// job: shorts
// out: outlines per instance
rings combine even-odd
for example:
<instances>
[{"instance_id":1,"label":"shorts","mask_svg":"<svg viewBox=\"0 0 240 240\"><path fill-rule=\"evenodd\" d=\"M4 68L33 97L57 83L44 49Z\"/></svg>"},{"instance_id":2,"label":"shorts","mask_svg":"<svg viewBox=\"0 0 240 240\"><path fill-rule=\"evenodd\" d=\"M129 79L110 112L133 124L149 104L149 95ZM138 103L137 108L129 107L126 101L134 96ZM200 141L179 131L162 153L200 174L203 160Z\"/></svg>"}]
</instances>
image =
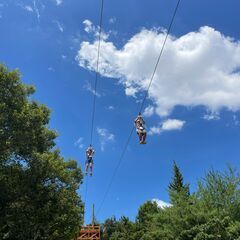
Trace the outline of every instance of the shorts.
<instances>
[{"instance_id":1,"label":"shorts","mask_svg":"<svg viewBox=\"0 0 240 240\"><path fill-rule=\"evenodd\" d=\"M146 130L145 129L143 130L137 129L137 134L146 134Z\"/></svg>"},{"instance_id":2,"label":"shorts","mask_svg":"<svg viewBox=\"0 0 240 240\"><path fill-rule=\"evenodd\" d=\"M91 164L89 163L93 164L93 160L92 157L89 157L85 162L85 164Z\"/></svg>"}]
</instances>

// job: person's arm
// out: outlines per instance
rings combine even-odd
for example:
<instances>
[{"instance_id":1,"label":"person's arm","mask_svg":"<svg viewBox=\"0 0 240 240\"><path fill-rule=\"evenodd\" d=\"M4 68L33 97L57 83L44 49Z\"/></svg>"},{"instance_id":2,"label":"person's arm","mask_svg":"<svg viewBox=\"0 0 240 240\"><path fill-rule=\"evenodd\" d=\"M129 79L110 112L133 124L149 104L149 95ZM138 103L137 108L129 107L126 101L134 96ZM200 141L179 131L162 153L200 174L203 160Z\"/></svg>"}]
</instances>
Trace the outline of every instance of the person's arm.
<instances>
[{"instance_id":1,"label":"person's arm","mask_svg":"<svg viewBox=\"0 0 240 240\"><path fill-rule=\"evenodd\" d=\"M138 119L137 117L134 121L134 125L136 129L137 126L137 119Z\"/></svg>"}]
</instances>

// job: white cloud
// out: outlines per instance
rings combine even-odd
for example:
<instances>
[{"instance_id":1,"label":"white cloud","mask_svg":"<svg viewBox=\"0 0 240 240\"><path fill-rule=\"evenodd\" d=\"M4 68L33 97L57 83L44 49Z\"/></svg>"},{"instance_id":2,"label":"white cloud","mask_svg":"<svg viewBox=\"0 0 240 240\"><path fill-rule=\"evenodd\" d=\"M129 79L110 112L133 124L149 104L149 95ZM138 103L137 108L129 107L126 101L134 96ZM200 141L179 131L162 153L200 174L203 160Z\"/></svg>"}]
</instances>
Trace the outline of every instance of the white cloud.
<instances>
[{"instance_id":1,"label":"white cloud","mask_svg":"<svg viewBox=\"0 0 240 240\"><path fill-rule=\"evenodd\" d=\"M97 130L97 134L98 132L101 147L101 151L104 151L105 149L106 144L114 142L115 138L114 134L110 133L107 129L103 128L99 128L98 126Z\"/></svg>"},{"instance_id":2,"label":"white cloud","mask_svg":"<svg viewBox=\"0 0 240 240\"><path fill-rule=\"evenodd\" d=\"M84 27L84 31L86 31L88 33L94 32L95 30L95 28L90 20L87 19L83 21Z\"/></svg>"},{"instance_id":3,"label":"white cloud","mask_svg":"<svg viewBox=\"0 0 240 240\"><path fill-rule=\"evenodd\" d=\"M63 32L64 30L63 25L58 21L54 21L56 24L60 32Z\"/></svg>"},{"instance_id":4,"label":"white cloud","mask_svg":"<svg viewBox=\"0 0 240 240\"><path fill-rule=\"evenodd\" d=\"M50 66L49 68L48 66L48 70L54 72L55 72L55 69L54 68Z\"/></svg>"},{"instance_id":5,"label":"white cloud","mask_svg":"<svg viewBox=\"0 0 240 240\"><path fill-rule=\"evenodd\" d=\"M165 131L177 130L181 130L183 126L185 123L185 121L183 121L175 119L169 119L165 121L162 124L162 130Z\"/></svg>"},{"instance_id":6,"label":"white cloud","mask_svg":"<svg viewBox=\"0 0 240 240\"><path fill-rule=\"evenodd\" d=\"M217 112L210 112L206 113L203 117L204 120L210 121L215 120L219 120L220 118L219 113Z\"/></svg>"},{"instance_id":7,"label":"white cloud","mask_svg":"<svg viewBox=\"0 0 240 240\"><path fill-rule=\"evenodd\" d=\"M116 17L113 17L109 19L109 23L112 24L116 22Z\"/></svg>"},{"instance_id":8,"label":"white cloud","mask_svg":"<svg viewBox=\"0 0 240 240\"><path fill-rule=\"evenodd\" d=\"M154 113L155 108L153 106L149 106L147 107L146 107L144 111L143 116L148 117L152 116Z\"/></svg>"},{"instance_id":9,"label":"white cloud","mask_svg":"<svg viewBox=\"0 0 240 240\"><path fill-rule=\"evenodd\" d=\"M64 60L68 57L66 55L61 55L62 59Z\"/></svg>"},{"instance_id":10,"label":"white cloud","mask_svg":"<svg viewBox=\"0 0 240 240\"><path fill-rule=\"evenodd\" d=\"M181 130L186 122L181 120L173 119L168 119L166 120L157 126L154 126L150 128L149 135L160 134L165 131Z\"/></svg>"},{"instance_id":11,"label":"white cloud","mask_svg":"<svg viewBox=\"0 0 240 240\"><path fill-rule=\"evenodd\" d=\"M18 6L25 10L29 12L34 12L34 11L33 7L29 5L25 5L22 3L17 3L17 7Z\"/></svg>"},{"instance_id":12,"label":"white cloud","mask_svg":"<svg viewBox=\"0 0 240 240\"><path fill-rule=\"evenodd\" d=\"M29 12L33 12L33 8L29 5L25 5L27 6L23 6L24 9Z\"/></svg>"},{"instance_id":13,"label":"white cloud","mask_svg":"<svg viewBox=\"0 0 240 240\"><path fill-rule=\"evenodd\" d=\"M233 115L233 122L235 126L240 126L240 122L239 118L235 115Z\"/></svg>"},{"instance_id":14,"label":"white cloud","mask_svg":"<svg viewBox=\"0 0 240 240\"><path fill-rule=\"evenodd\" d=\"M114 110L115 109L114 106L110 105L110 107L109 105L107 109L110 110Z\"/></svg>"},{"instance_id":15,"label":"white cloud","mask_svg":"<svg viewBox=\"0 0 240 240\"><path fill-rule=\"evenodd\" d=\"M149 135L153 135L157 134L158 135L162 133L162 131L161 126L154 126L150 128Z\"/></svg>"},{"instance_id":16,"label":"white cloud","mask_svg":"<svg viewBox=\"0 0 240 240\"><path fill-rule=\"evenodd\" d=\"M73 144L76 146L82 149L84 146L83 142L83 138L81 137Z\"/></svg>"},{"instance_id":17,"label":"white cloud","mask_svg":"<svg viewBox=\"0 0 240 240\"><path fill-rule=\"evenodd\" d=\"M173 206L172 205L172 204L165 202L159 199L153 199L152 201L157 203L158 207L163 209L169 207Z\"/></svg>"},{"instance_id":18,"label":"white cloud","mask_svg":"<svg viewBox=\"0 0 240 240\"><path fill-rule=\"evenodd\" d=\"M183 106L187 107L204 106L211 112L218 112L223 108L233 111L240 110L240 43L224 35L212 28L206 26L200 28L199 31L188 33L178 38L173 36L169 36L167 43L153 82L149 92L149 96L155 107L155 112L160 116L168 116L176 106ZM136 94L146 90L157 58L165 37L166 32L155 29L148 30L144 29L135 35L119 50L112 41L102 40L99 67L100 74L106 77L115 78L125 87L125 94L133 96L137 96ZM82 42L77 57L80 66L90 70L94 72L96 65L97 43L97 39L92 43L86 41Z\"/></svg>"},{"instance_id":19,"label":"white cloud","mask_svg":"<svg viewBox=\"0 0 240 240\"><path fill-rule=\"evenodd\" d=\"M83 86L85 90L89 91L91 93L94 95L96 95L96 97L101 97L101 94L93 89L90 83L88 82L87 81L86 85Z\"/></svg>"},{"instance_id":20,"label":"white cloud","mask_svg":"<svg viewBox=\"0 0 240 240\"><path fill-rule=\"evenodd\" d=\"M55 0L56 5L58 6L62 4L63 0Z\"/></svg>"},{"instance_id":21,"label":"white cloud","mask_svg":"<svg viewBox=\"0 0 240 240\"><path fill-rule=\"evenodd\" d=\"M37 5L35 0L33 2L33 8L36 14L38 21L40 21L40 13Z\"/></svg>"},{"instance_id":22,"label":"white cloud","mask_svg":"<svg viewBox=\"0 0 240 240\"><path fill-rule=\"evenodd\" d=\"M84 29L85 32L89 33L93 33L94 35L97 39L96 39L97 41L96 42L98 46L98 40L99 36L100 28L98 25L97 27L89 20L87 19L83 21ZM107 40L109 36L109 34L107 33L105 33L102 29L101 34L101 40Z\"/></svg>"}]
</instances>

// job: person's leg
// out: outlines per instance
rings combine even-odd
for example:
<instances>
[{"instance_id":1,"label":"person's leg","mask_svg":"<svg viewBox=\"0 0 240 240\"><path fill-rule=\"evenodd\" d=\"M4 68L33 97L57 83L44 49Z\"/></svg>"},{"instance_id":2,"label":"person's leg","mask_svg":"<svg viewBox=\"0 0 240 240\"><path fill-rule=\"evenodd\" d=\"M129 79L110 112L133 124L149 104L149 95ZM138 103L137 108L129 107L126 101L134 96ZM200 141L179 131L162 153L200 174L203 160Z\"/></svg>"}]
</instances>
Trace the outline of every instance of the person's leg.
<instances>
[{"instance_id":1,"label":"person's leg","mask_svg":"<svg viewBox=\"0 0 240 240\"><path fill-rule=\"evenodd\" d=\"M142 141L142 133L139 133L139 142L141 145Z\"/></svg>"},{"instance_id":2,"label":"person's leg","mask_svg":"<svg viewBox=\"0 0 240 240\"><path fill-rule=\"evenodd\" d=\"M88 162L86 162L86 166L85 171L87 175L88 172L88 166L89 166Z\"/></svg>"},{"instance_id":3,"label":"person's leg","mask_svg":"<svg viewBox=\"0 0 240 240\"><path fill-rule=\"evenodd\" d=\"M146 138L147 134L146 131L143 135L142 142L145 143L146 143Z\"/></svg>"},{"instance_id":4,"label":"person's leg","mask_svg":"<svg viewBox=\"0 0 240 240\"><path fill-rule=\"evenodd\" d=\"M139 131L137 131L138 136L139 140L140 144L141 142L141 135Z\"/></svg>"},{"instance_id":5,"label":"person's leg","mask_svg":"<svg viewBox=\"0 0 240 240\"><path fill-rule=\"evenodd\" d=\"M140 137L139 138L140 144L144 143L143 142L143 136L144 134L142 130L139 134Z\"/></svg>"},{"instance_id":6,"label":"person's leg","mask_svg":"<svg viewBox=\"0 0 240 240\"><path fill-rule=\"evenodd\" d=\"M90 174L92 177L93 168L93 164L91 160L90 165Z\"/></svg>"}]
</instances>

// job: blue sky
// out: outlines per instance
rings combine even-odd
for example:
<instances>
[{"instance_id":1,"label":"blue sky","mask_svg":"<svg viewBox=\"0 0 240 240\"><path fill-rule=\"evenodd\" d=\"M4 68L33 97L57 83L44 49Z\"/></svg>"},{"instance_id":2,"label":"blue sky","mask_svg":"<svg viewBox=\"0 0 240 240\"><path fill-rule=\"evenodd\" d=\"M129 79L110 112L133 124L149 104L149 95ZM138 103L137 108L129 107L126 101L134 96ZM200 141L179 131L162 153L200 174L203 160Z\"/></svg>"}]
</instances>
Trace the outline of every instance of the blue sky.
<instances>
[{"instance_id":1,"label":"blue sky","mask_svg":"<svg viewBox=\"0 0 240 240\"><path fill-rule=\"evenodd\" d=\"M146 119L149 134L146 145L139 145L134 132L132 138L105 202L97 218L101 221L108 217L125 215L134 219L139 206L147 200L158 198L168 203L167 187L172 175L172 161L176 161L182 170L186 182L190 183L192 192L196 189L198 179L202 178L209 169L225 170L228 163L239 169L240 110L240 45L239 16L240 2L236 0L210 1L204 0L198 1L182 0L175 20L174 25L150 92L150 96L145 105L148 109ZM93 95L92 88L95 77L94 71L96 58L96 34L100 10L100 1L94 0L87 1L67 0L0 0L0 61L6 64L10 69L19 68L22 73L22 79L25 83L35 85L37 89L34 98L47 105L52 111L50 127L57 130L59 136L56 142L64 157L76 159L82 167L85 161L85 150L90 140L91 115ZM100 75L97 92L93 144L96 151L93 177L89 181L86 209L88 221L92 203L98 209L131 129L136 114L151 73L164 36L164 30L168 25L177 1L152 0L148 1L130 0L113 1L105 0L103 20L104 37L100 54ZM78 191L85 199L85 182Z\"/></svg>"}]
</instances>

